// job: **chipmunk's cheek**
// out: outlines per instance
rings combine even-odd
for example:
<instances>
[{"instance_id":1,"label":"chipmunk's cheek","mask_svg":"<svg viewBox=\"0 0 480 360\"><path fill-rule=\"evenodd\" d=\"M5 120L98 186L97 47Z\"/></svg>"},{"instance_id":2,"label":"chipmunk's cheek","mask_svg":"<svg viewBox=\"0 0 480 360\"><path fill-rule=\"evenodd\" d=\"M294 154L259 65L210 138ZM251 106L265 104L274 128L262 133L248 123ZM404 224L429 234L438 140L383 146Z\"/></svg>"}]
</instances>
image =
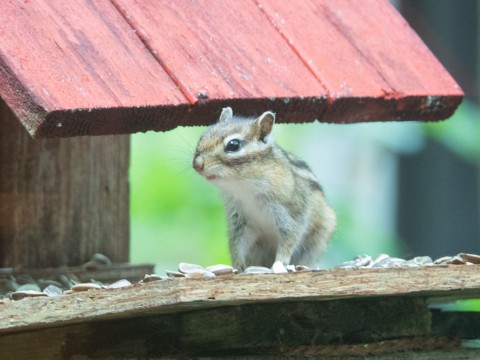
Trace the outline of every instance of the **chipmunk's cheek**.
<instances>
[{"instance_id":1,"label":"chipmunk's cheek","mask_svg":"<svg viewBox=\"0 0 480 360\"><path fill-rule=\"evenodd\" d=\"M228 178L229 176L228 171L224 171L226 170L221 166L215 165L216 166L206 167L204 172L203 174L207 180L214 182L217 181Z\"/></svg>"},{"instance_id":2,"label":"chipmunk's cheek","mask_svg":"<svg viewBox=\"0 0 480 360\"><path fill-rule=\"evenodd\" d=\"M203 174L207 180L212 181L214 181L224 176L223 172L218 167L214 166L213 166L205 169L204 174Z\"/></svg>"}]
</instances>

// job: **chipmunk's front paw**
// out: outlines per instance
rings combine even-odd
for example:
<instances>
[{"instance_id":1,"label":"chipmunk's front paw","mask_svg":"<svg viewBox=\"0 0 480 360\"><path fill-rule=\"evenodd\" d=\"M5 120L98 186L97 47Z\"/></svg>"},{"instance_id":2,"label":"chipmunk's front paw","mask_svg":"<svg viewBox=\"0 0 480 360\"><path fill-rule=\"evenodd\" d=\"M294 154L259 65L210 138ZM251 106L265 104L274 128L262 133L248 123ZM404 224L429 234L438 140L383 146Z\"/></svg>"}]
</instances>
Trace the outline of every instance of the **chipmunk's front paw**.
<instances>
[{"instance_id":1,"label":"chipmunk's front paw","mask_svg":"<svg viewBox=\"0 0 480 360\"><path fill-rule=\"evenodd\" d=\"M272 267L271 268L273 272L273 273L278 274L287 273L288 271L282 261L278 260L272 265Z\"/></svg>"}]
</instances>

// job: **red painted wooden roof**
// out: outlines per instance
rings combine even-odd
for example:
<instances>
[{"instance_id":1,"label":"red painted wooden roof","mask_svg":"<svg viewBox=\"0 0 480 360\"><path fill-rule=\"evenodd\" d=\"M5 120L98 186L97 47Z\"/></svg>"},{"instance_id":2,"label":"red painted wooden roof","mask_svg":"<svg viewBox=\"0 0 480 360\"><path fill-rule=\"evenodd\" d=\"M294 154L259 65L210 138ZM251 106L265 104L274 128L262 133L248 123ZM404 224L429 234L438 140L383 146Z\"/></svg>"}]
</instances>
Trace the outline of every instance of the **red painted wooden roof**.
<instances>
[{"instance_id":1,"label":"red painted wooden roof","mask_svg":"<svg viewBox=\"0 0 480 360\"><path fill-rule=\"evenodd\" d=\"M457 84L387 0L228 0L74 0L1 0L0 5L0 95L34 137L48 137L129 133L150 130L168 130L180 125L205 125L215 121L222 107L231 105L235 112L246 116L273 109L281 122L309 122L316 119L327 122L345 123L384 120L439 120L450 116L461 101L463 93Z\"/></svg>"}]
</instances>

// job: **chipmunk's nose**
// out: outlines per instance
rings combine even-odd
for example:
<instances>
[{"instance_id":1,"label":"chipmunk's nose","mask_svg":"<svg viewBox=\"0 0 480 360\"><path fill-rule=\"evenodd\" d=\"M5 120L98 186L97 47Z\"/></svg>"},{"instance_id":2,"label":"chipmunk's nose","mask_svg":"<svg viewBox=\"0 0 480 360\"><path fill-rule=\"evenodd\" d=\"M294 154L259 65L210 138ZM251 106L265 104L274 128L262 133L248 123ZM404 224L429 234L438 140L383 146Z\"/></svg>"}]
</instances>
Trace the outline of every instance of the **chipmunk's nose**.
<instances>
[{"instance_id":1,"label":"chipmunk's nose","mask_svg":"<svg viewBox=\"0 0 480 360\"><path fill-rule=\"evenodd\" d=\"M202 157L199 155L195 155L193 159L192 165L193 167L197 172L201 172L204 168L204 162L203 157Z\"/></svg>"}]
</instances>

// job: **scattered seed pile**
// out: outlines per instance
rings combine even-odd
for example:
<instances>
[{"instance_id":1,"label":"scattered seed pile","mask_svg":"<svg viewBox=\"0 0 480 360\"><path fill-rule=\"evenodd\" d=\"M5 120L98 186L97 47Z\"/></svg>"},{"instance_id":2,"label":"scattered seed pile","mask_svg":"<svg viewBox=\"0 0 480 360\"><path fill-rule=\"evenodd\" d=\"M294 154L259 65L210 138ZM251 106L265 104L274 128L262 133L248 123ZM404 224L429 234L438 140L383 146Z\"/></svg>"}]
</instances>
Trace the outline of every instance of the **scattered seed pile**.
<instances>
[{"instance_id":1,"label":"scattered seed pile","mask_svg":"<svg viewBox=\"0 0 480 360\"><path fill-rule=\"evenodd\" d=\"M356 257L351 261L344 262L339 268L381 268L404 267L413 267L439 265L476 265L480 264L480 256L478 255L464 253L460 253L455 256L448 256L442 257L433 261L431 257L427 256L419 256L409 260L389 256L385 254L381 254L374 258L367 255L360 255Z\"/></svg>"},{"instance_id":2,"label":"scattered seed pile","mask_svg":"<svg viewBox=\"0 0 480 360\"><path fill-rule=\"evenodd\" d=\"M83 283L74 278L62 275L50 280L40 279L35 281L30 275L22 275L14 277L0 269L0 300L5 299L19 300L28 297L54 297L96 289L112 289L128 287L132 285L130 281L123 279L110 284L106 284L93 280L87 283ZM196 264L180 263L177 271L166 271L167 276L162 276L155 274L148 274L138 283L145 283L154 281L171 280L178 278L198 279L203 278L212 278L237 274L241 276L251 274L275 274L289 272L314 271L323 271L318 269L314 269L301 265L289 265L280 267L274 266L270 268L255 266L247 267L243 272L239 272L231 266L222 264L205 267ZM359 255L352 260L345 262L336 268L348 269L369 268L375 269L388 268L457 265L480 265L480 255L461 253L455 256L448 256L433 260L428 256L420 256L407 260L382 254L374 258L368 255ZM103 255L97 254L87 264L92 267L92 261L104 265L112 262Z\"/></svg>"}]
</instances>

